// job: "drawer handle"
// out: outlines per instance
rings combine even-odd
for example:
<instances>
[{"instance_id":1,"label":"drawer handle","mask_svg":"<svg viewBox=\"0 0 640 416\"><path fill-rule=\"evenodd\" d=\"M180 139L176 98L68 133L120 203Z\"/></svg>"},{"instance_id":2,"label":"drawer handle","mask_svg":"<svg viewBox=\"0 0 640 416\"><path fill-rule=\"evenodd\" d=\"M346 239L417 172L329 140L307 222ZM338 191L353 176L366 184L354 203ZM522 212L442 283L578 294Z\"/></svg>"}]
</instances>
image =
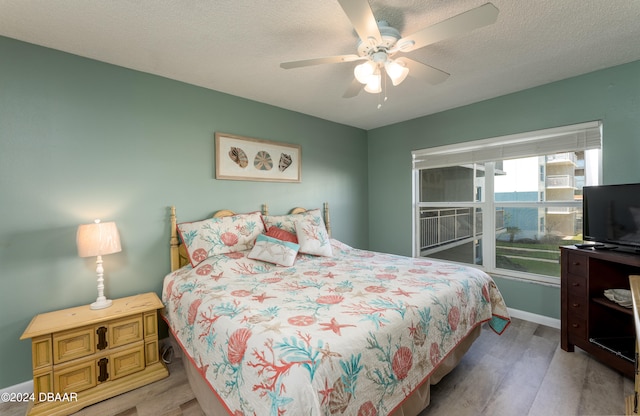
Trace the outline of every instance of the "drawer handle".
<instances>
[{"instance_id":1,"label":"drawer handle","mask_svg":"<svg viewBox=\"0 0 640 416\"><path fill-rule=\"evenodd\" d=\"M575 323L571 325L573 326L571 327L575 328L579 328L580 325Z\"/></svg>"},{"instance_id":2,"label":"drawer handle","mask_svg":"<svg viewBox=\"0 0 640 416\"><path fill-rule=\"evenodd\" d=\"M573 262L574 267L575 266L578 266L582 263L578 262Z\"/></svg>"},{"instance_id":3,"label":"drawer handle","mask_svg":"<svg viewBox=\"0 0 640 416\"><path fill-rule=\"evenodd\" d=\"M579 307L581 305L578 303L574 303L571 305L575 308Z\"/></svg>"},{"instance_id":4,"label":"drawer handle","mask_svg":"<svg viewBox=\"0 0 640 416\"><path fill-rule=\"evenodd\" d=\"M106 381L109 377L109 375L107 371L108 360L107 358L103 358L98 361L99 372L98 381L102 382Z\"/></svg>"},{"instance_id":5,"label":"drawer handle","mask_svg":"<svg viewBox=\"0 0 640 416\"><path fill-rule=\"evenodd\" d=\"M108 344L106 338L107 328L103 326L102 326L97 329L98 340L97 349L100 350L107 348Z\"/></svg>"},{"instance_id":6,"label":"drawer handle","mask_svg":"<svg viewBox=\"0 0 640 416\"><path fill-rule=\"evenodd\" d=\"M581 285L580 284L576 282L573 282L572 285L573 287L577 287Z\"/></svg>"}]
</instances>

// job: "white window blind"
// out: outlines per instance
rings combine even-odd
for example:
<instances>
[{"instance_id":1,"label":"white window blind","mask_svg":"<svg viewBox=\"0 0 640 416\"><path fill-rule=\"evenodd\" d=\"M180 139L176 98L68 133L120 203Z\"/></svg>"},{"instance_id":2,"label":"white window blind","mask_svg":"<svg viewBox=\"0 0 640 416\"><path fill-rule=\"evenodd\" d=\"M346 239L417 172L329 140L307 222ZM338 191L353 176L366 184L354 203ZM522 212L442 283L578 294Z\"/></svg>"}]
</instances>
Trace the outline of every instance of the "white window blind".
<instances>
[{"instance_id":1,"label":"white window blind","mask_svg":"<svg viewBox=\"0 0 640 416\"><path fill-rule=\"evenodd\" d=\"M458 144L437 147L418 150L412 152L414 169L424 169L501 160L557 153L601 148L601 121L593 121L574 125L516 134Z\"/></svg>"}]
</instances>

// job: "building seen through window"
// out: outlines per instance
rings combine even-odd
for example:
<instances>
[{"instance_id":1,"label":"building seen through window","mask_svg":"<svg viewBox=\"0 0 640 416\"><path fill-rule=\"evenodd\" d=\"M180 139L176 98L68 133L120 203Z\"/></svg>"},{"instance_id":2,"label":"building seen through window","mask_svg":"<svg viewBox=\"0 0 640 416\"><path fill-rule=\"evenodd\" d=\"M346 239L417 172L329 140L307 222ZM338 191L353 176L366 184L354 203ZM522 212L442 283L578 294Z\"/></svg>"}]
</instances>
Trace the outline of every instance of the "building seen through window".
<instances>
[{"instance_id":1,"label":"building seen through window","mask_svg":"<svg viewBox=\"0 0 640 416\"><path fill-rule=\"evenodd\" d=\"M596 148L557 152L538 155L430 168L414 169L416 211L414 239L415 255L477 265L489 272L533 280L558 283L560 274L559 246L582 242L582 187L588 185L597 185L600 179L600 146Z\"/></svg>"}]
</instances>

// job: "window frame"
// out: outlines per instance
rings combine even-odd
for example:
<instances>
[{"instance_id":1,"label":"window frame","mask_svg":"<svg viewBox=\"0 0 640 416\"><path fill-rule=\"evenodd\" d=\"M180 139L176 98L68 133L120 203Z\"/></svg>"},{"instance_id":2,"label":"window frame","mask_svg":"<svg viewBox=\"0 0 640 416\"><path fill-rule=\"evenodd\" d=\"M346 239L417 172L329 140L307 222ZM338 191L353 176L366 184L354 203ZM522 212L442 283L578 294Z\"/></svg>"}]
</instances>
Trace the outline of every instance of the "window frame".
<instances>
[{"instance_id":1,"label":"window frame","mask_svg":"<svg viewBox=\"0 0 640 416\"><path fill-rule=\"evenodd\" d=\"M506 269L496 268L496 246L495 213L496 207L513 208L546 208L556 206L581 208L580 201L535 201L519 202L495 201L494 182L494 162L530 156L544 156L555 153L574 152L599 148L596 178L597 183L602 183L602 121L594 121L586 123L528 132L457 144L417 150L412 152L412 204L413 208L412 223L412 256L421 257L420 240L420 209L424 207L467 207L480 208L482 212L482 237L482 265L466 263L463 264L479 268L493 275L520 280L532 281L545 284L560 285L560 279L556 277ZM492 180L485 179L484 198L480 201L454 202L420 202L420 170L465 165L471 163L485 163L485 177Z\"/></svg>"}]
</instances>

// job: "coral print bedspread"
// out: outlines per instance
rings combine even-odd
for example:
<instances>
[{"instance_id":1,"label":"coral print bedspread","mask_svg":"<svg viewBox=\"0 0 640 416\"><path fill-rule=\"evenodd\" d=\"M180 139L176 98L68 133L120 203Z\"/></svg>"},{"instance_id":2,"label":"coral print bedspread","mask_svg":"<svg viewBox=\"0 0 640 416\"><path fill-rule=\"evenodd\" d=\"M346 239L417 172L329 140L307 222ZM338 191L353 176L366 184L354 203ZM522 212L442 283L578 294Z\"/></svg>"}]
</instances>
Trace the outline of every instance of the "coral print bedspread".
<instances>
[{"instance_id":1,"label":"coral print bedspread","mask_svg":"<svg viewBox=\"0 0 640 416\"><path fill-rule=\"evenodd\" d=\"M209 257L195 267L186 266L166 276L164 283L165 318L171 330L231 414L236 415L386 415L394 410L474 327L486 321L500 334L509 323L508 313L501 295L490 277L477 269L423 259L416 259L355 249L331 239L333 257L317 257L299 254L293 266L283 267L247 258L247 250Z\"/></svg>"}]
</instances>

